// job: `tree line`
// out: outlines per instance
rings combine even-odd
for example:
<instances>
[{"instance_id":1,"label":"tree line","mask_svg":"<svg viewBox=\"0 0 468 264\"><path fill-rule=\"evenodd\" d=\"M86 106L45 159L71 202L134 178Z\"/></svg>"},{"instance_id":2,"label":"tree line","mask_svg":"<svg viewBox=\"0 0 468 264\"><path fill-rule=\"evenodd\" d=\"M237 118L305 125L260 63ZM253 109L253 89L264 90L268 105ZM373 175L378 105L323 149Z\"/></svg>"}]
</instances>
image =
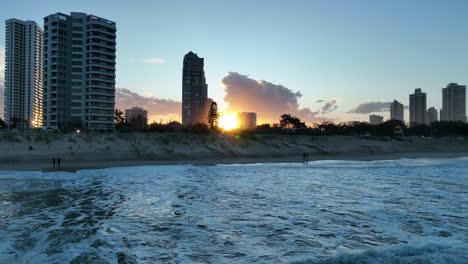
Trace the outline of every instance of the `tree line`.
<instances>
[{"instance_id":1,"label":"tree line","mask_svg":"<svg viewBox=\"0 0 468 264\"><path fill-rule=\"evenodd\" d=\"M450 136L468 136L468 124L463 122L450 122L446 121L434 122L428 125L424 124L410 126L406 126L403 122L395 120L389 120L377 125L372 125L366 122L347 122L337 123L329 122L315 123L308 126L298 118L288 114L283 114L277 123L271 124L263 124L259 125L254 129L243 131L243 133L260 133L301 134L331 136L335 135L364 136L387 136L391 137L406 136L445 137ZM139 131L150 132L190 132L199 134L208 133L219 133L223 131L217 125L217 121L218 115L216 111L216 105L212 105L208 118L208 124L199 124L189 127L184 127L181 123L174 121L165 124L156 122L152 122ZM132 132L136 131L125 120L121 115L116 115L116 130L123 132Z\"/></svg>"},{"instance_id":2,"label":"tree line","mask_svg":"<svg viewBox=\"0 0 468 264\"><path fill-rule=\"evenodd\" d=\"M366 122L357 122L337 123L329 122L315 123L308 126L298 118L288 114L283 114L277 123L271 124L263 124L259 125L254 129L242 131L242 133L274 134L301 134L331 136L335 135L378 136L391 136L389 137L408 136L443 137L468 136L468 123L462 122L442 121L434 122L430 124L422 124L411 126L406 126L403 122L395 120L389 120L377 125L372 125ZM218 118L217 107L214 103L209 111L207 124L199 124L189 127L184 127L181 123L174 121L168 123L154 122L147 124L146 118L138 116L130 120L126 120L122 111L116 110L114 116L115 127L116 131L124 133L137 132L188 132L200 134L213 133L221 133L222 129L218 127ZM4 121L0 118L0 129L5 129L7 126Z\"/></svg>"}]
</instances>

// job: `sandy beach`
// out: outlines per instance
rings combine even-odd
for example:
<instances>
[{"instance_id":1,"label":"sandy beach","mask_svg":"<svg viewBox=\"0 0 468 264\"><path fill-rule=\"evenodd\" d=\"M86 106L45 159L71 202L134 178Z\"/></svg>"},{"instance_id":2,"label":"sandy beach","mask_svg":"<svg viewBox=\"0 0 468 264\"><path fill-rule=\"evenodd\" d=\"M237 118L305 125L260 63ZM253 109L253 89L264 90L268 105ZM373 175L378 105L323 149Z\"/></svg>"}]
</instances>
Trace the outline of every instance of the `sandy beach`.
<instances>
[{"instance_id":1,"label":"sandy beach","mask_svg":"<svg viewBox=\"0 0 468 264\"><path fill-rule=\"evenodd\" d=\"M188 133L164 133L96 134L9 133L2 132L0 136L0 171L26 171L37 170L50 171L55 170L52 165L52 159L61 157L62 163L60 170L75 171L79 169L174 164L195 164L204 165L242 163L303 162L303 153L309 153L309 160L385 160L405 158L448 158L468 156L468 138L433 138L407 137L397 140L385 137L331 136L288 135L280 134L259 134L244 136L229 134L216 134L200 135Z\"/></svg>"}]
</instances>

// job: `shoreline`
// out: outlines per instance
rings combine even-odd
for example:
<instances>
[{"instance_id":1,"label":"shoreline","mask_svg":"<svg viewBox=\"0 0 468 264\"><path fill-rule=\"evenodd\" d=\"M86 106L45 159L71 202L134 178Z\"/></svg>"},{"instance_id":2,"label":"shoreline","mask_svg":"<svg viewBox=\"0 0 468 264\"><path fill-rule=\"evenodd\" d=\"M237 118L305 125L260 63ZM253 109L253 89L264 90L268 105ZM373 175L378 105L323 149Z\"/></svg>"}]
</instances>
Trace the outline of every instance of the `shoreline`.
<instances>
[{"instance_id":1,"label":"shoreline","mask_svg":"<svg viewBox=\"0 0 468 264\"><path fill-rule=\"evenodd\" d=\"M468 156L468 138L435 138L407 137L395 139L387 137L288 135L280 134L256 134L241 136L234 134L205 134L177 133L89 134L53 134L40 133L36 134L0 134L0 171L54 171L51 160L59 158L63 161L61 170L74 172L78 170L117 167L159 165L178 165L185 164L202 165L268 163L303 163L303 153L309 153L309 161L320 160L359 160L364 161L409 158L444 158Z\"/></svg>"},{"instance_id":2,"label":"shoreline","mask_svg":"<svg viewBox=\"0 0 468 264\"><path fill-rule=\"evenodd\" d=\"M247 164L272 163L303 163L302 155L284 155L286 156L264 157L259 156L229 157L210 157L190 159L188 158L170 159L150 160L106 160L88 161L82 160L70 161L64 160L63 165L59 168L53 168L51 162L39 161L0 162L0 172L24 172L33 171L50 172L61 171L74 173L80 170L97 169L124 167L153 166L180 165L213 166L218 165ZM468 151L460 152L417 152L395 153L380 153L376 154L370 153L348 153L326 154L315 154L309 155L309 162L330 160L343 161L370 161L387 160L410 159L419 159L423 158L432 159L444 159L468 157Z\"/></svg>"}]
</instances>

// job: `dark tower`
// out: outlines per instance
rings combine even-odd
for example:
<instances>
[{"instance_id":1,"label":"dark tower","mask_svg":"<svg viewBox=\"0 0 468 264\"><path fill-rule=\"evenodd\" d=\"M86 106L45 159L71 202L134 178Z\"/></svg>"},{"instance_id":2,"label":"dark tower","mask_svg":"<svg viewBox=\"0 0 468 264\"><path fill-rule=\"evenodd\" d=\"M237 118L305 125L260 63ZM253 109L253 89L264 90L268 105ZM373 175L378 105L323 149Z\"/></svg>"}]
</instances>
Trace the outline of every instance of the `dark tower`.
<instances>
[{"instance_id":1,"label":"dark tower","mask_svg":"<svg viewBox=\"0 0 468 264\"><path fill-rule=\"evenodd\" d=\"M204 68L204 59L198 57L196 53L190 52L184 56L182 84L182 124L185 126L191 126L200 123L207 123L207 113L208 115L207 106L207 89L208 87L206 83Z\"/></svg>"}]
</instances>

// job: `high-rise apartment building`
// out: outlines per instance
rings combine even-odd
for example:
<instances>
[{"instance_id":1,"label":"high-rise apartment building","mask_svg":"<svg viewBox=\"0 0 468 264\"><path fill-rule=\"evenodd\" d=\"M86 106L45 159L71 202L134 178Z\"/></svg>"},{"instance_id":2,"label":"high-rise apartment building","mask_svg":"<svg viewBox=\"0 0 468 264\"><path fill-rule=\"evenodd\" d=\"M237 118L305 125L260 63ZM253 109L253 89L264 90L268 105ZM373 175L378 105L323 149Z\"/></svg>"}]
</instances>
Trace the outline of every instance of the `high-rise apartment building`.
<instances>
[{"instance_id":1,"label":"high-rise apartment building","mask_svg":"<svg viewBox=\"0 0 468 264\"><path fill-rule=\"evenodd\" d=\"M426 114L426 120L427 124L431 124L431 123L439 121L438 120L438 114L437 110L433 107L429 107Z\"/></svg>"},{"instance_id":2,"label":"high-rise apartment building","mask_svg":"<svg viewBox=\"0 0 468 264\"><path fill-rule=\"evenodd\" d=\"M383 118L384 120L383 116L377 115L370 115L369 118L369 124L373 125L377 125L383 123Z\"/></svg>"},{"instance_id":3,"label":"high-rise apartment building","mask_svg":"<svg viewBox=\"0 0 468 264\"><path fill-rule=\"evenodd\" d=\"M142 108L138 107L133 107L133 108L125 110L125 119L127 122L133 129L142 130L146 128L148 121L148 115L147 111Z\"/></svg>"},{"instance_id":4,"label":"high-rise apartment building","mask_svg":"<svg viewBox=\"0 0 468 264\"><path fill-rule=\"evenodd\" d=\"M207 93L208 87L206 83L204 68L204 59L198 57L196 53L190 52L184 56L183 66L182 89L182 124L185 126L191 126L200 123L207 123L208 107L208 95Z\"/></svg>"},{"instance_id":5,"label":"high-rise apartment building","mask_svg":"<svg viewBox=\"0 0 468 264\"><path fill-rule=\"evenodd\" d=\"M37 23L30 21L23 21L16 19L8 19L6 23L5 67L5 78L4 109L5 123L11 128L37 128L42 126L43 106L42 108L43 92L43 68L42 64L43 56L43 32Z\"/></svg>"},{"instance_id":6,"label":"high-rise apartment building","mask_svg":"<svg viewBox=\"0 0 468 264\"><path fill-rule=\"evenodd\" d=\"M44 120L46 125L62 129L81 128L92 130L111 130L114 126L113 118L115 105L115 72L116 50L116 23L96 16L82 13L72 13L68 15L60 13L55 13L44 18Z\"/></svg>"},{"instance_id":7,"label":"high-rise apartment building","mask_svg":"<svg viewBox=\"0 0 468 264\"><path fill-rule=\"evenodd\" d=\"M410 118L410 125L423 124L427 123L426 122L426 113L427 109L426 100L426 93L423 93L421 89L417 88L414 93L415 94L410 94L409 98L410 102L409 106Z\"/></svg>"},{"instance_id":8,"label":"high-rise apartment building","mask_svg":"<svg viewBox=\"0 0 468 264\"><path fill-rule=\"evenodd\" d=\"M458 85L457 83L450 83L447 87L442 89L442 102L441 117L441 121L460 121L467 122L466 115L466 86L462 85Z\"/></svg>"},{"instance_id":9,"label":"high-rise apartment building","mask_svg":"<svg viewBox=\"0 0 468 264\"><path fill-rule=\"evenodd\" d=\"M146 119L147 121L147 117L148 115L147 110L142 109L144 108L137 107L133 107L129 109L126 109L125 112L125 119L128 123L131 119L135 119L140 117Z\"/></svg>"},{"instance_id":10,"label":"high-rise apartment building","mask_svg":"<svg viewBox=\"0 0 468 264\"><path fill-rule=\"evenodd\" d=\"M396 100L394 100L390 105L390 119L399 121L404 122L404 105L400 103Z\"/></svg>"},{"instance_id":11,"label":"high-rise apartment building","mask_svg":"<svg viewBox=\"0 0 468 264\"><path fill-rule=\"evenodd\" d=\"M238 113L237 116L238 128L243 129L252 129L256 128L257 124L257 117L256 113L252 112L240 112L242 113Z\"/></svg>"}]
</instances>

